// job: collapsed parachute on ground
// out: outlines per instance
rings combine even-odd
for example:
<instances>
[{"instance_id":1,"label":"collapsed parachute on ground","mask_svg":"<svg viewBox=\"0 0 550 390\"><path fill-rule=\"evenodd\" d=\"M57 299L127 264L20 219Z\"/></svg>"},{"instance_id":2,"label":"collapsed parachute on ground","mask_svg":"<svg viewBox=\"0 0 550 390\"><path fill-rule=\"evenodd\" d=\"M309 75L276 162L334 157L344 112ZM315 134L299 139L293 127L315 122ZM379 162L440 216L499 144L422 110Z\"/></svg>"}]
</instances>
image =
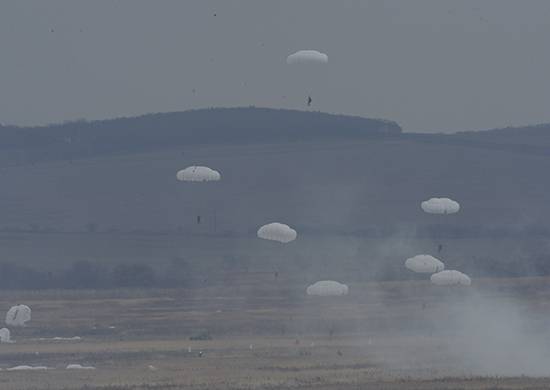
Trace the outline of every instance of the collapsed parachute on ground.
<instances>
[{"instance_id":1,"label":"collapsed parachute on ground","mask_svg":"<svg viewBox=\"0 0 550 390\"><path fill-rule=\"evenodd\" d=\"M83 366L79 364L70 364L68 365L67 365L66 369L71 370L95 370L96 368L92 366Z\"/></svg>"},{"instance_id":2,"label":"collapsed parachute on ground","mask_svg":"<svg viewBox=\"0 0 550 390\"><path fill-rule=\"evenodd\" d=\"M258 229L257 236L263 239L277 241L283 243L287 243L292 241L297 238L297 231L284 224L275 222L275 223L266 224Z\"/></svg>"},{"instance_id":3,"label":"collapsed parachute on ground","mask_svg":"<svg viewBox=\"0 0 550 390\"><path fill-rule=\"evenodd\" d=\"M307 287L306 291L307 295L314 296L343 296L348 294L349 290L348 286L344 284L334 281L319 281Z\"/></svg>"},{"instance_id":4,"label":"collapsed parachute on ground","mask_svg":"<svg viewBox=\"0 0 550 390\"><path fill-rule=\"evenodd\" d=\"M11 335L9 329L5 328L1 328L3 329L0 329L0 343L13 343L13 341L11 339Z\"/></svg>"},{"instance_id":5,"label":"collapsed parachute on ground","mask_svg":"<svg viewBox=\"0 0 550 390\"><path fill-rule=\"evenodd\" d=\"M25 326L25 323L31 320L31 310L28 306L24 305L18 305L10 308L6 315L5 323L9 326Z\"/></svg>"},{"instance_id":6,"label":"collapsed parachute on ground","mask_svg":"<svg viewBox=\"0 0 550 390\"><path fill-rule=\"evenodd\" d=\"M445 286L459 285L464 286L471 286L471 279L465 274L459 271L453 270L446 270L433 274L430 279L432 283L436 285Z\"/></svg>"},{"instance_id":7,"label":"collapsed parachute on ground","mask_svg":"<svg viewBox=\"0 0 550 390\"><path fill-rule=\"evenodd\" d=\"M422 202L421 207L424 212L432 214L451 214L456 213L460 210L460 206L458 202L448 198L432 198Z\"/></svg>"},{"instance_id":8,"label":"collapsed parachute on ground","mask_svg":"<svg viewBox=\"0 0 550 390\"><path fill-rule=\"evenodd\" d=\"M19 365L21 366L17 366L5 369L8 371L17 371L36 370L47 370L51 369L45 366L35 366L23 365Z\"/></svg>"},{"instance_id":9,"label":"collapsed parachute on ground","mask_svg":"<svg viewBox=\"0 0 550 390\"><path fill-rule=\"evenodd\" d=\"M287 64L297 64L304 63L302 64L310 63L319 64L328 63L328 56L325 54L315 50L300 50L288 56L286 60Z\"/></svg>"},{"instance_id":10,"label":"collapsed parachute on ground","mask_svg":"<svg viewBox=\"0 0 550 390\"><path fill-rule=\"evenodd\" d=\"M39 338L35 340L42 341L56 341L54 342L63 341L80 341L83 339L79 336L69 337L61 337L57 336L55 337L43 338Z\"/></svg>"},{"instance_id":11,"label":"collapsed parachute on ground","mask_svg":"<svg viewBox=\"0 0 550 390\"><path fill-rule=\"evenodd\" d=\"M178 171L176 176L179 181L195 182L220 181L221 177L220 173L217 171L205 166L191 166L179 171Z\"/></svg>"},{"instance_id":12,"label":"collapsed parachute on ground","mask_svg":"<svg viewBox=\"0 0 550 390\"><path fill-rule=\"evenodd\" d=\"M444 263L438 259L432 256L423 254L419 255L406 259L405 264L406 268L412 271L419 273L434 273L439 272L444 270Z\"/></svg>"}]
</instances>

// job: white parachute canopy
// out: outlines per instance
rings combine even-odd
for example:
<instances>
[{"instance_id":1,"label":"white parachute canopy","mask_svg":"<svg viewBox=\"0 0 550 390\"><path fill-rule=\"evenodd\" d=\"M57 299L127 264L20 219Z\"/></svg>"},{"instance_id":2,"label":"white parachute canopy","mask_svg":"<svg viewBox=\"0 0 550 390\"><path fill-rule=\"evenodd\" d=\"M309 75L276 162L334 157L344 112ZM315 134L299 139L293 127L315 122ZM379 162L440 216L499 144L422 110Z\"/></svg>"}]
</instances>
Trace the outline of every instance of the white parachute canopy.
<instances>
[{"instance_id":1,"label":"white parachute canopy","mask_svg":"<svg viewBox=\"0 0 550 390\"><path fill-rule=\"evenodd\" d=\"M459 285L462 286L471 286L471 279L465 274L459 271L455 270L446 270L434 274L430 277L432 283L436 285L445 286Z\"/></svg>"},{"instance_id":2,"label":"white parachute canopy","mask_svg":"<svg viewBox=\"0 0 550 390\"><path fill-rule=\"evenodd\" d=\"M306 291L307 295L314 296L343 296L348 294L349 290L348 286L344 284L334 281L326 280L328 281L319 281L307 287Z\"/></svg>"},{"instance_id":3,"label":"white parachute canopy","mask_svg":"<svg viewBox=\"0 0 550 390\"><path fill-rule=\"evenodd\" d=\"M0 329L0 343L13 343L13 341L11 339L11 335L9 329L5 328L1 328L3 329Z\"/></svg>"},{"instance_id":4,"label":"white parachute canopy","mask_svg":"<svg viewBox=\"0 0 550 390\"><path fill-rule=\"evenodd\" d=\"M292 241L297 238L297 234L296 230L292 229L288 225L276 222L267 224L259 228L257 232L257 236L263 239L277 241L283 243L287 243Z\"/></svg>"},{"instance_id":5,"label":"white parachute canopy","mask_svg":"<svg viewBox=\"0 0 550 390\"><path fill-rule=\"evenodd\" d=\"M10 308L6 315L5 323L9 326L25 326L25 323L31 320L31 310L28 306L24 305L18 305Z\"/></svg>"},{"instance_id":6,"label":"white parachute canopy","mask_svg":"<svg viewBox=\"0 0 550 390\"><path fill-rule=\"evenodd\" d=\"M412 271L419 273L434 273L439 272L444 270L444 263L438 259L430 255L420 254L422 255L417 255L411 258L406 259L405 263L405 267Z\"/></svg>"},{"instance_id":7,"label":"white parachute canopy","mask_svg":"<svg viewBox=\"0 0 550 390\"><path fill-rule=\"evenodd\" d=\"M208 167L204 166L191 166L179 171L178 171L176 176L178 180L182 181L195 182L218 181L222 178L219 172Z\"/></svg>"},{"instance_id":8,"label":"white parachute canopy","mask_svg":"<svg viewBox=\"0 0 550 390\"><path fill-rule=\"evenodd\" d=\"M432 198L422 202L421 207L424 212L432 214L451 214L456 213L460 210L460 206L458 202L448 198Z\"/></svg>"},{"instance_id":9,"label":"white parachute canopy","mask_svg":"<svg viewBox=\"0 0 550 390\"><path fill-rule=\"evenodd\" d=\"M287 64L308 64L306 63L321 64L328 63L328 56L324 53L314 50L300 50L288 56L286 60Z\"/></svg>"}]
</instances>

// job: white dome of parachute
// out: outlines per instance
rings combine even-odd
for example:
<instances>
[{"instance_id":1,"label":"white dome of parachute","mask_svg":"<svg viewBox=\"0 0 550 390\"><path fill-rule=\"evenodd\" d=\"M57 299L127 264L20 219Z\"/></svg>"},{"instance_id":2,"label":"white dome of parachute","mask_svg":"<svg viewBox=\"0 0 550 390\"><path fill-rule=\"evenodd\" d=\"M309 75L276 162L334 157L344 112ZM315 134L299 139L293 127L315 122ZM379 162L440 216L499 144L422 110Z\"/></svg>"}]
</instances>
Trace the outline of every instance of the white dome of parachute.
<instances>
[{"instance_id":1,"label":"white dome of parachute","mask_svg":"<svg viewBox=\"0 0 550 390\"><path fill-rule=\"evenodd\" d=\"M276 222L267 224L259 228L257 235L258 237L263 239L277 241L283 243L287 243L292 241L297 238L297 234L296 230L292 229L288 225Z\"/></svg>"},{"instance_id":2,"label":"white dome of parachute","mask_svg":"<svg viewBox=\"0 0 550 390\"><path fill-rule=\"evenodd\" d=\"M444 270L444 263L438 259L430 255L421 254L405 260L405 267L412 271L419 273L434 273L439 272Z\"/></svg>"},{"instance_id":3,"label":"white dome of parachute","mask_svg":"<svg viewBox=\"0 0 550 390\"><path fill-rule=\"evenodd\" d=\"M307 287L306 291L307 295L314 296L343 296L348 294L349 290L348 286L344 284L334 281L319 281Z\"/></svg>"},{"instance_id":4,"label":"white dome of parachute","mask_svg":"<svg viewBox=\"0 0 550 390\"><path fill-rule=\"evenodd\" d=\"M453 270L446 270L433 274L430 279L433 284L443 286L450 286L454 285L469 286L471 285L471 279L465 274L459 271Z\"/></svg>"},{"instance_id":5,"label":"white dome of parachute","mask_svg":"<svg viewBox=\"0 0 550 390\"><path fill-rule=\"evenodd\" d=\"M451 214L456 213L460 210L460 206L458 202L448 198L432 198L422 202L421 207L424 212L432 214Z\"/></svg>"},{"instance_id":6,"label":"white dome of parachute","mask_svg":"<svg viewBox=\"0 0 550 390\"><path fill-rule=\"evenodd\" d=\"M321 64L328 63L328 56L324 53L314 50L300 50L288 56L286 60L287 64L306 64L310 63L315 64Z\"/></svg>"},{"instance_id":7,"label":"white dome of parachute","mask_svg":"<svg viewBox=\"0 0 550 390\"><path fill-rule=\"evenodd\" d=\"M6 315L5 323L9 326L25 326L25 323L31 320L31 310L28 306L24 305L18 305L10 308Z\"/></svg>"},{"instance_id":8,"label":"white dome of parachute","mask_svg":"<svg viewBox=\"0 0 550 390\"><path fill-rule=\"evenodd\" d=\"M11 340L11 334L8 328L3 328L1 329L0 330L0 343L12 343L15 342Z\"/></svg>"},{"instance_id":9,"label":"white dome of parachute","mask_svg":"<svg viewBox=\"0 0 550 390\"><path fill-rule=\"evenodd\" d=\"M222 178L219 172L208 167L204 166L191 166L179 171L178 171L176 176L178 180L182 181L195 182L218 181Z\"/></svg>"}]
</instances>

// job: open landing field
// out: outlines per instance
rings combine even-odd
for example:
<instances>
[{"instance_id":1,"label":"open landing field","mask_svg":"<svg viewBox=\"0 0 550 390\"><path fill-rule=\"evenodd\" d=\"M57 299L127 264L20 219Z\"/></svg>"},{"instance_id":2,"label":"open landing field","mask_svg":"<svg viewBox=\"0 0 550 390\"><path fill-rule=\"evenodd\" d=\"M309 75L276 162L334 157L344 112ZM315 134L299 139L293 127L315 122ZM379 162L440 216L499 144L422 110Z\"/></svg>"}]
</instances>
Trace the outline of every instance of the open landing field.
<instances>
[{"instance_id":1,"label":"open landing field","mask_svg":"<svg viewBox=\"0 0 550 390\"><path fill-rule=\"evenodd\" d=\"M3 292L0 297L0 307L7 310L11 304L24 303L33 308L33 319L26 328L11 330L15 344L0 344L0 386L1 390L44 389L312 389L550 389L550 280L541 278L475 280L471 288L438 288L426 281L350 284L350 296L335 298L306 297L301 286L246 274L215 288L152 290ZM8 371L17 365L48 366L44 371ZM68 363L93 366L96 370L66 370ZM77 340L56 340L52 338L76 336Z\"/></svg>"}]
</instances>

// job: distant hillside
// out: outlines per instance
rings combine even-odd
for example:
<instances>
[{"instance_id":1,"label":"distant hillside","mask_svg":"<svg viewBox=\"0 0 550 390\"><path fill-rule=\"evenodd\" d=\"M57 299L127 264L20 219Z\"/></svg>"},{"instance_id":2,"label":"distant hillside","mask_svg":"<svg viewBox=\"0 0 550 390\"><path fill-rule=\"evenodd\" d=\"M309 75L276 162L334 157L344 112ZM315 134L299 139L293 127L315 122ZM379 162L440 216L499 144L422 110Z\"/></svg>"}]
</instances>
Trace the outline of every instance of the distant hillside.
<instances>
[{"instance_id":1,"label":"distant hillside","mask_svg":"<svg viewBox=\"0 0 550 390\"><path fill-rule=\"evenodd\" d=\"M533 125L522 127L513 127L494 129L482 131L476 131L460 132L452 135L454 142L461 142L473 146L512 151L522 153L546 155L550 155L550 124L541 124L539 125Z\"/></svg>"},{"instance_id":2,"label":"distant hillside","mask_svg":"<svg viewBox=\"0 0 550 390\"><path fill-rule=\"evenodd\" d=\"M297 111L247 108L202 110L36 128L0 128L0 262L11 261L44 269L61 268L78 260L94 260L110 266L120 261L149 263L159 267L171 267L182 258L187 266L200 264L206 273L223 266L240 266L244 260L263 271L288 263L295 267L324 265L316 276L329 278L328 270L369 278L411 277L401 267L405 257L419 253L437 254L438 243L444 243L443 258L451 265L473 273L506 275L550 273L550 205L547 198L550 191L550 139L547 127L452 134L404 134L395 122ZM270 221L287 222L299 231L299 240L284 249L257 240L256 228ZM175 171L194 164L205 164L221 171L222 181L215 183L188 184L176 181ZM420 208L420 202L432 196L449 196L461 202L461 213L445 216L426 215Z\"/></svg>"},{"instance_id":3,"label":"distant hillside","mask_svg":"<svg viewBox=\"0 0 550 390\"><path fill-rule=\"evenodd\" d=\"M181 112L150 114L138 117L96 121L91 122L81 121L41 127L30 127L0 126L0 151L7 152L13 161L21 163L65 159L87 158L100 155L141 151L150 151L165 147L202 145L239 144L317 140L324 138L350 138L400 134L402 130L395 122L384 120L291 110L280 110L249 107L251 108L232 108L204 109Z\"/></svg>"}]
</instances>

